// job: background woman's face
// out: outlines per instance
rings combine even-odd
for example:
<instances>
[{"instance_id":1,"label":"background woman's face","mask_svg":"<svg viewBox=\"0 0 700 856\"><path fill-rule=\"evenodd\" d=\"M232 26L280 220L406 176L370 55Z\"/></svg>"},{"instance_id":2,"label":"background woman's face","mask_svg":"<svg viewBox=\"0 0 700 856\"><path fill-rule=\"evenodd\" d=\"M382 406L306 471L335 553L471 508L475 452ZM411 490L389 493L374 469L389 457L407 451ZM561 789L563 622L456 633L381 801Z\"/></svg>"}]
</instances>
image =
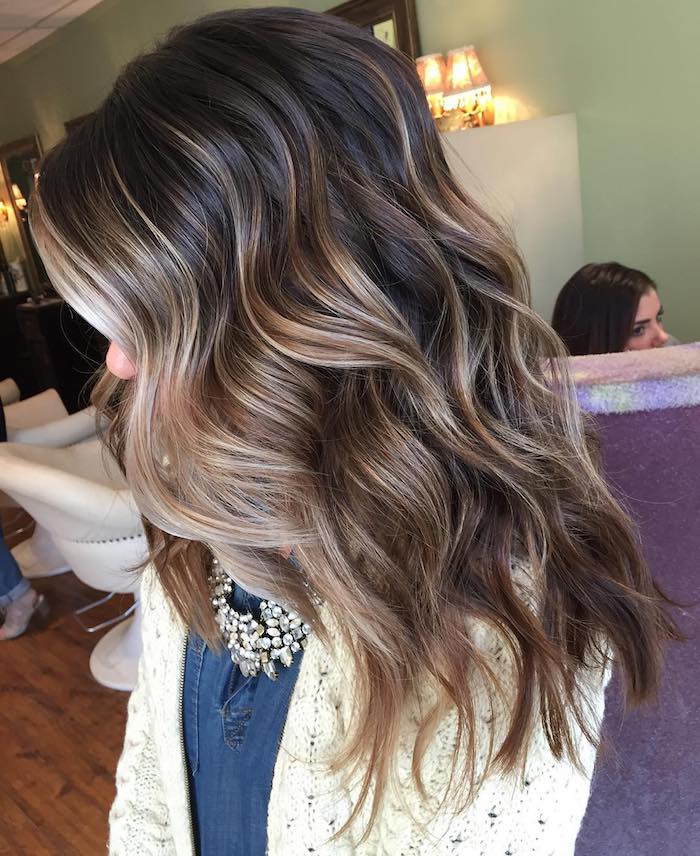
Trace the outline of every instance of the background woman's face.
<instances>
[{"instance_id":1,"label":"background woman's face","mask_svg":"<svg viewBox=\"0 0 700 856\"><path fill-rule=\"evenodd\" d=\"M662 321L663 311L656 289L651 289L640 298L635 318L632 334L625 346L625 350L641 350L662 347L667 343L669 337L664 329Z\"/></svg>"}]
</instances>

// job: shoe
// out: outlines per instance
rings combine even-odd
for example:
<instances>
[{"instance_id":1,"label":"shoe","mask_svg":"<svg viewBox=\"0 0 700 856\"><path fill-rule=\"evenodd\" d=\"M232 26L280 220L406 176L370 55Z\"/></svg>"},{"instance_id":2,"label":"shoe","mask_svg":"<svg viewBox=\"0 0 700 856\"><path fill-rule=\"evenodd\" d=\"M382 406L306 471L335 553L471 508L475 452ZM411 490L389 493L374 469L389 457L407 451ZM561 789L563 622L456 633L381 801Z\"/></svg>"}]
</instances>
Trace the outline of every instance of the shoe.
<instances>
[{"instance_id":1,"label":"shoe","mask_svg":"<svg viewBox=\"0 0 700 856\"><path fill-rule=\"evenodd\" d=\"M34 589L30 589L6 607L3 625L0 628L0 641L12 639L22 635L27 629L34 615L45 615L48 611L48 605L43 594L38 593Z\"/></svg>"}]
</instances>

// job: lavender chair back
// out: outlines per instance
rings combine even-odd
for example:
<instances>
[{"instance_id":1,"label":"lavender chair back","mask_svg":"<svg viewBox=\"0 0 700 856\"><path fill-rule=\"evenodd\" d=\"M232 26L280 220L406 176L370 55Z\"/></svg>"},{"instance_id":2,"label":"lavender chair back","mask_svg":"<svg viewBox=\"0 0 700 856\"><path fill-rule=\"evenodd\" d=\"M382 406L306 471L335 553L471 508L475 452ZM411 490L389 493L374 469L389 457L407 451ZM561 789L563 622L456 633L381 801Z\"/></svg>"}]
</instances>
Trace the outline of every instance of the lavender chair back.
<instances>
[{"instance_id":1,"label":"lavender chair back","mask_svg":"<svg viewBox=\"0 0 700 856\"><path fill-rule=\"evenodd\" d=\"M607 478L639 526L645 556L657 581L672 598L686 604L700 604L700 343L651 351L572 358L579 402L598 421ZM664 854L700 854L700 606L691 605L675 613L689 642L669 645L663 684L656 703L623 716L620 687L615 678L609 688L604 726L604 742L593 781L590 803L577 841L576 856L660 856Z\"/></svg>"}]
</instances>

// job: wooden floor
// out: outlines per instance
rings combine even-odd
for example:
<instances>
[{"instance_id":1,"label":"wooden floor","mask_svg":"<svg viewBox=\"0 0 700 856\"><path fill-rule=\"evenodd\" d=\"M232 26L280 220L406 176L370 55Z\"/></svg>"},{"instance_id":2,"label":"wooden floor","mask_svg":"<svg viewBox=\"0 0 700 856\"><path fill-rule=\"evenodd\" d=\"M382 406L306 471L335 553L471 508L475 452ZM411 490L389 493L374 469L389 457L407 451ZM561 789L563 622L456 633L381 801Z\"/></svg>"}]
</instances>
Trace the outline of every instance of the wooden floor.
<instances>
[{"instance_id":1,"label":"wooden floor","mask_svg":"<svg viewBox=\"0 0 700 856\"><path fill-rule=\"evenodd\" d=\"M31 625L28 633L17 639L0 643L0 854L10 856L94 856L106 853L107 815L114 792L114 773L122 741L128 695L101 687L91 677L88 666L90 652L100 635L81 630L71 611L95 600L100 595L80 582L71 572L48 579L35 581L35 588L44 593L51 609L46 622Z\"/></svg>"}]
</instances>

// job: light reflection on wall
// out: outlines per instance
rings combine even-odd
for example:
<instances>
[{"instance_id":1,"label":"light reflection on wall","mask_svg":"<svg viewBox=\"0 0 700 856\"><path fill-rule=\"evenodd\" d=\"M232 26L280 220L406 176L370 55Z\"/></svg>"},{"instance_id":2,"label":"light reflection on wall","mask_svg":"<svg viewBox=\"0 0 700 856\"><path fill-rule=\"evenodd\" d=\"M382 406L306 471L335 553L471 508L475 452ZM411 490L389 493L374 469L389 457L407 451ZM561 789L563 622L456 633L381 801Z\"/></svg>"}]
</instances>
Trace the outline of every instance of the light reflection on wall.
<instances>
[{"instance_id":1,"label":"light reflection on wall","mask_svg":"<svg viewBox=\"0 0 700 856\"><path fill-rule=\"evenodd\" d=\"M499 94L494 96L495 108L495 124L502 124L530 119L535 117L536 113L530 106L524 103L515 96Z\"/></svg>"}]
</instances>

